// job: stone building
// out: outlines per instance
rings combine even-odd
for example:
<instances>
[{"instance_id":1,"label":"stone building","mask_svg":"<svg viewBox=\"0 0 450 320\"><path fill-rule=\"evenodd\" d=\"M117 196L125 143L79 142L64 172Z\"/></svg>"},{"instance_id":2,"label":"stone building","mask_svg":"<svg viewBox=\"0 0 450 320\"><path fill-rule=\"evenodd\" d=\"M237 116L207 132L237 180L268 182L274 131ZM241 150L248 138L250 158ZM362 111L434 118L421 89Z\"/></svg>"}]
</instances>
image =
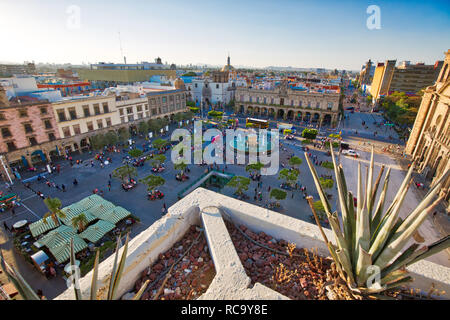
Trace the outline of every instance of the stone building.
<instances>
[{"instance_id":1,"label":"stone building","mask_svg":"<svg viewBox=\"0 0 450 320\"><path fill-rule=\"evenodd\" d=\"M89 149L90 142L89 138L94 135L106 133L110 131L118 132L120 128L126 128L135 133L140 122L152 119L165 118L171 121L175 114L186 111L186 98L184 89L156 90L150 90L144 94L140 94L133 92L123 92L119 94L111 94L99 96L90 96L74 97L51 103L46 100L15 103L9 101L2 87L0 85L0 153L10 176L14 178L11 167L24 168L38 164L56 160L73 152L83 152ZM4 179L7 180L4 167L0 164L0 171Z\"/></svg>"},{"instance_id":2,"label":"stone building","mask_svg":"<svg viewBox=\"0 0 450 320\"><path fill-rule=\"evenodd\" d=\"M434 183L445 171L450 169L450 79L449 75L450 53L448 49L442 69L435 84L426 88L421 103L414 125L405 149L406 153L412 155L413 161L415 159L419 172ZM450 197L449 186L450 188L450 177L444 184L444 189L446 193L446 200L448 201Z\"/></svg>"},{"instance_id":3,"label":"stone building","mask_svg":"<svg viewBox=\"0 0 450 320\"><path fill-rule=\"evenodd\" d=\"M15 98L9 101L2 87L0 85L0 153L7 156L7 162L14 166L31 166L35 163L45 161L56 147L60 137L57 127L56 120L53 114L51 104L46 100L39 100L26 97Z\"/></svg>"},{"instance_id":4,"label":"stone building","mask_svg":"<svg viewBox=\"0 0 450 320\"><path fill-rule=\"evenodd\" d=\"M339 106L340 90L329 90L325 89L317 90L298 90L290 86L285 80L282 83L270 89L247 87L237 87L236 94L235 111L241 113L252 116L271 117L275 119L286 119L310 122L321 124L337 125Z\"/></svg>"}]
</instances>

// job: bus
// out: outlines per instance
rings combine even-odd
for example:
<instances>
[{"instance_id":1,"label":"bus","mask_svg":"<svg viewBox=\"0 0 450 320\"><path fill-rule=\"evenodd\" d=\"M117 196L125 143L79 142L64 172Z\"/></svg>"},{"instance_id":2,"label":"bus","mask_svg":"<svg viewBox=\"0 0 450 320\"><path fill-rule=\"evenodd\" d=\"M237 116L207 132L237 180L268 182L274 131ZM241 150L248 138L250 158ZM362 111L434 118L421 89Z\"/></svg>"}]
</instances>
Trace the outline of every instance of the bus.
<instances>
[{"instance_id":1,"label":"bus","mask_svg":"<svg viewBox=\"0 0 450 320\"><path fill-rule=\"evenodd\" d=\"M255 127L262 129L268 129L269 125L269 122L266 120L259 119L253 118L247 118L246 121L246 127L250 126Z\"/></svg>"}]
</instances>

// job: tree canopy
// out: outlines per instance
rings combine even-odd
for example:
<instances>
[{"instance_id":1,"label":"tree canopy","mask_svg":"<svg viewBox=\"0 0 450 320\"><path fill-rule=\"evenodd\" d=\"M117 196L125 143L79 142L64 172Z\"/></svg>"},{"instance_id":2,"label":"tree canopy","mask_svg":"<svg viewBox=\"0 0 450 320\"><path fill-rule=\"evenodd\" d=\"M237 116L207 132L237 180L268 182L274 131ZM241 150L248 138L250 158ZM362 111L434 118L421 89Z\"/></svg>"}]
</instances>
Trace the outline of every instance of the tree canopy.
<instances>
[{"instance_id":1,"label":"tree canopy","mask_svg":"<svg viewBox=\"0 0 450 320\"><path fill-rule=\"evenodd\" d=\"M49 211L50 212L46 213L43 217L44 221L44 223L47 223L47 218L50 217L55 223L58 226L59 222L58 218L65 218L65 214L61 210L61 208L62 204L60 199L55 197L56 198L47 198L43 200Z\"/></svg>"},{"instance_id":2,"label":"tree canopy","mask_svg":"<svg viewBox=\"0 0 450 320\"><path fill-rule=\"evenodd\" d=\"M125 178L129 178L127 179L129 180L133 177L137 176L137 170L135 167L129 166L128 164L117 168L113 171L112 176L120 179L125 182Z\"/></svg>"},{"instance_id":3,"label":"tree canopy","mask_svg":"<svg viewBox=\"0 0 450 320\"><path fill-rule=\"evenodd\" d=\"M281 170L280 170L278 178L285 181L288 184L292 186L297 180L299 174L298 170L290 170L286 168L285 168Z\"/></svg>"},{"instance_id":4,"label":"tree canopy","mask_svg":"<svg viewBox=\"0 0 450 320\"><path fill-rule=\"evenodd\" d=\"M284 200L286 198L287 194L288 193L282 190L278 189L274 188L276 189L272 189L270 193L270 198L275 198L277 200Z\"/></svg>"},{"instance_id":5,"label":"tree canopy","mask_svg":"<svg viewBox=\"0 0 450 320\"><path fill-rule=\"evenodd\" d=\"M243 191L247 191L250 183L250 179L246 177L240 176L234 176L227 184L226 186L233 188L235 188L237 194L243 194Z\"/></svg>"},{"instance_id":6,"label":"tree canopy","mask_svg":"<svg viewBox=\"0 0 450 320\"><path fill-rule=\"evenodd\" d=\"M143 151L139 149L135 148L131 150L128 153L130 156L135 158L140 157L143 153Z\"/></svg>"},{"instance_id":7,"label":"tree canopy","mask_svg":"<svg viewBox=\"0 0 450 320\"><path fill-rule=\"evenodd\" d=\"M138 181L146 185L149 191L153 191L155 188L164 184L165 184L165 179L162 178L162 177L154 175L150 175Z\"/></svg>"},{"instance_id":8,"label":"tree canopy","mask_svg":"<svg viewBox=\"0 0 450 320\"><path fill-rule=\"evenodd\" d=\"M152 143L153 147L157 149L160 149L164 147L170 143L166 140L162 139L158 138L160 139L155 139Z\"/></svg>"}]
</instances>

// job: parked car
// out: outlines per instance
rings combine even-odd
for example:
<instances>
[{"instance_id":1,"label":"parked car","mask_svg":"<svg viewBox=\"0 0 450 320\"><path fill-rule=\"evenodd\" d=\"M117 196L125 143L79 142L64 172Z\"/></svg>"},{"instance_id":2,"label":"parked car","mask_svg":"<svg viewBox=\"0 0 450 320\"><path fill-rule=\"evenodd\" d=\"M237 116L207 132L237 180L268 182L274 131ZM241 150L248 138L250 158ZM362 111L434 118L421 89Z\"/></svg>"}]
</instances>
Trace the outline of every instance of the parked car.
<instances>
[{"instance_id":1,"label":"parked car","mask_svg":"<svg viewBox=\"0 0 450 320\"><path fill-rule=\"evenodd\" d=\"M355 157L359 157L359 154L355 151L351 149L347 149L349 150L344 150L343 149L342 154Z\"/></svg>"}]
</instances>

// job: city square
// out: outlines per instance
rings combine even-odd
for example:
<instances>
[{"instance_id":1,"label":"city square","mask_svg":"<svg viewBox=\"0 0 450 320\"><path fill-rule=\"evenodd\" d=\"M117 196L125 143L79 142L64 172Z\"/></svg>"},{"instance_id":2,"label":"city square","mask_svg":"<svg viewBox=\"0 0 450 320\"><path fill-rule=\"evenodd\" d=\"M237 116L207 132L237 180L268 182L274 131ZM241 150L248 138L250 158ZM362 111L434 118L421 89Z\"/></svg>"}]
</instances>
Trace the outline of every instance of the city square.
<instances>
[{"instance_id":1,"label":"city square","mask_svg":"<svg viewBox=\"0 0 450 320\"><path fill-rule=\"evenodd\" d=\"M147 27L167 26L170 38L156 32L161 56L140 61L136 53L151 51L145 40L131 46L135 35L144 35L142 28L128 29L117 32L117 41L108 35L105 39L118 45L120 57L93 45L91 53L67 53L67 60L94 59L98 62L67 63L55 49L49 64L38 51L22 64L0 61L0 300L195 300L200 303L205 300L450 300L450 49L431 41L423 52L392 50L397 40L379 26L379 5L366 7L345 5L347 11L368 10L363 32L352 26L353 36L380 33L387 39L377 55L370 49L353 50L349 44L326 56L316 40L307 38L304 44L317 43L306 50L293 41L290 48L252 51L248 39L258 39L259 47L267 38L248 29L233 33L233 55L220 53L226 45L211 39L219 51L201 41L192 47L180 42L185 28L179 21L142 21ZM83 23L93 19L81 12L95 12L93 4L67 6L70 19L60 35L78 43L74 33L87 34ZM295 8L325 14L318 4L285 3L279 9ZM283 26L273 40L310 28L300 19L303 29ZM197 309L176 308L169 313L198 315ZM141 4L147 10L153 6L166 10L163 4ZM445 6L423 5L433 13ZM195 34L203 34L207 22L203 21ZM17 13L16 5L10 2L7 8ZM111 4L111 12L126 5ZM356 23L355 15L347 15L349 23ZM175 12L188 6L173 4ZM396 25L396 33L403 34L403 27ZM445 33L445 28L433 26L434 30ZM32 20L45 25L39 16ZM256 12L268 10L258 5ZM11 61L19 59L8 53ZM129 12L136 17L143 13ZM193 63L197 58L206 62Z\"/></svg>"}]
</instances>

